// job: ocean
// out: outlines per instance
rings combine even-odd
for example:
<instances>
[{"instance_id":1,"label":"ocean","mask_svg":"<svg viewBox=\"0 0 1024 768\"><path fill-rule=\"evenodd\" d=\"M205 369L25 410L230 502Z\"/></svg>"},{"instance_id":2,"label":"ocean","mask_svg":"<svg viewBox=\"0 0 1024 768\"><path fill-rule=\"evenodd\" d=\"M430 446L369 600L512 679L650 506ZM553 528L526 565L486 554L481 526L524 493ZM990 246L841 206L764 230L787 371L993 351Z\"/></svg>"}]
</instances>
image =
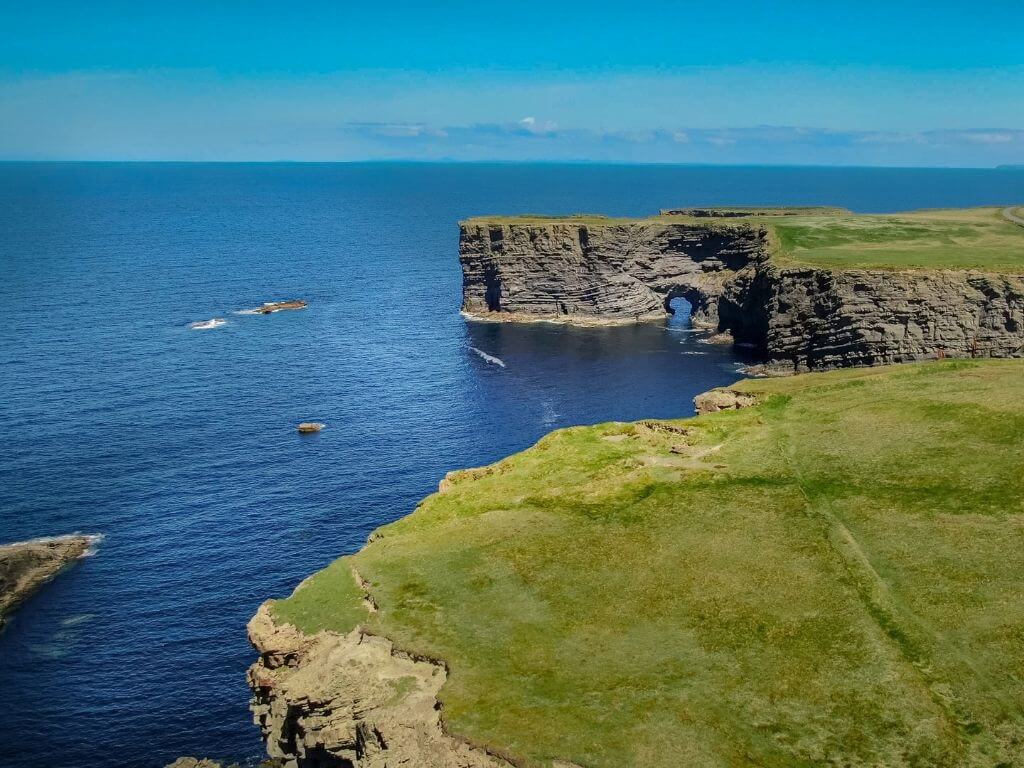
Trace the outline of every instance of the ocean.
<instances>
[{"instance_id":1,"label":"ocean","mask_svg":"<svg viewBox=\"0 0 1024 768\"><path fill-rule=\"evenodd\" d=\"M702 343L683 312L664 323L608 328L470 323L459 315L458 219L486 213L598 213L642 216L673 205L843 205L861 212L1024 202L1024 171L650 166L401 164L78 164L6 163L0 172L0 543L76 531L104 535L96 551L20 608L0 637L0 762L9 767L160 766L183 754L253 762L264 753L248 712L244 670L253 659L244 624L264 599L288 594L302 578L360 545L374 528L409 512L452 469L485 464L527 447L552 428L603 421L690 415L694 394L738 379L743 361L729 348ZM267 300L306 298L309 308L265 316L245 313ZM324 421L326 430L306 437L295 433L298 421Z\"/></svg>"}]
</instances>

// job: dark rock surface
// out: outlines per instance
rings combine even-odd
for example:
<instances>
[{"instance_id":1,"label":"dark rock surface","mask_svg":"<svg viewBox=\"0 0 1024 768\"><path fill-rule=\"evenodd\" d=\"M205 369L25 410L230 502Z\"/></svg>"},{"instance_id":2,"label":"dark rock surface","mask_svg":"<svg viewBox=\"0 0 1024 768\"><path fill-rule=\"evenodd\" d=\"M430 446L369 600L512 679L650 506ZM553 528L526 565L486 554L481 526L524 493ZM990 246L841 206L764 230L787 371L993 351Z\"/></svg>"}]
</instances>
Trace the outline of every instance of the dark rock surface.
<instances>
[{"instance_id":1,"label":"dark rock surface","mask_svg":"<svg viewBox=\"0 0 1024 768\"><path fill-rule=\"evenodd\" d=\"M763 349L771 366L799 371L908 362L946 357L1015 357L1024 354L1024 278L1019 276L948 270L905 272L870 270L781 269L769 264L740 275L729 284L722 300L722 317L738 341L753 343Z\"/></svg>"},{"instance_id":2,"label":"dark rock surface","mask_svg":"<svg viewBox=\"0 0 1024 768\"><path fill-rule=\"evenodd\" d=\"M766 256L766 230L748 225L714 228L652 221L591 227L569 223L535 224L501 224L469 223L462 225L460 251L464 281L463 311L470 314L502 313L539 317L629 321L663 317L672 298L683 296L693 305L694 322L717 325L717 297L724 291L724 282L738 270Z\"/></svg>"},{"instance_id":3,"label":"dark rock surface","mask_svg":"<svg viewBox=\"0 0 1024 768\"><path fill-rule=\"evenodd\" d=\"M585 322L642 320L663 317L671 300L679 295L692 303L694 323L711 327L758 351L765 359L765 371L778 373L914 361L947 357L1012 357L1024 355L1024 276L957 270L905 271L781 267L770 260L767 231L749 224L685 224L650 221L592 226L568 222L496 224L476 221L462 225L460 254L463 270L463 310L471 317L494 319L556 319Z\"/></svg>"}]
</instances>

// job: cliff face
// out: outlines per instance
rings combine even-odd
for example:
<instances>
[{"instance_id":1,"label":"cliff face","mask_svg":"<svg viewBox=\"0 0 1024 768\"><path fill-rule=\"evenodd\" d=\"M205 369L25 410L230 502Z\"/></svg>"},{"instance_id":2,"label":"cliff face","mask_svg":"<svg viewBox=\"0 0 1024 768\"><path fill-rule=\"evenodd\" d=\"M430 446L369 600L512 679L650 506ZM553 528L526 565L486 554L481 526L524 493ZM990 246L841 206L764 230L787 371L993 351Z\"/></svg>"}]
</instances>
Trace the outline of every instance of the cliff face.
<instances>
[{"instance_id":1,"label":"cliff face","mask_svg":"<svg viewBox=\"0 0 1024 768\"><path fill-rule=\"evenodd\" d=\"M453 738L444 732L437 695L448 675L442 664L409 656L396 651L390 641L355 630L345 635L325 631L311 637L288 625L276 625L265 603L249 623L249 638L261 657L249 668L248 677L253 694L251 709L264 737L269 755L287 768L385 768L402 765L424 768L511 768L507 762Z\"/></svg>"},{"instance_id":2,"label":"cliff face","mask_svg":"<svg viewBox=\"0 0 1024 768\"><path fill-rule=\"evenodd\" d=\"M1024 353L1024 278L970 271L895 272L882 270L837 270L781 268L769 263L741 272L728 282L720 302L721 325L732 332L737 341L752 343L764 353L769 366L781 370L817 370L850 366L868 366L950 357L1016 357Z\"/></svg>"},{"instance_id":3,"label":"cliff face","mask_svg":"<svg viewBox=\"0 0 1024 768\"><path fill-rule=\"evenodd\" d=\"M463 310L471 316L498 319L551 318L586 322L639 320L663 316L672 298L680 296L692 303L694 322L728 332L764 355L767 369L782 372L915 361L943 357L1007 357L1024 355L1024 281L1022 277L971 271L840 270L778 266L769 259L767 232L749 224L725 227L649 222L593 226L558 223L489 224L471 222L462 226L460 248L464 289Z\"/></svg>"},{"instance_id":4,"label":"cliff face","mask_svg":"<svg viewBox=\"0 0 1024 768\"><path fill-rule=\"evenodd\" d=\"M722 229L652 222L638 223L590 226L581 223L503 224L469 223L461 226L460 255L463 271L463 310L471 315L524 316L573 319L579 321L627 321L663 317L672 298L683 296L693 305L695 322L717 325L717 298L723 292L726 279L738 270L767 257L767 233L762 229L746 225Z\"/></svg>"}]
</instances>

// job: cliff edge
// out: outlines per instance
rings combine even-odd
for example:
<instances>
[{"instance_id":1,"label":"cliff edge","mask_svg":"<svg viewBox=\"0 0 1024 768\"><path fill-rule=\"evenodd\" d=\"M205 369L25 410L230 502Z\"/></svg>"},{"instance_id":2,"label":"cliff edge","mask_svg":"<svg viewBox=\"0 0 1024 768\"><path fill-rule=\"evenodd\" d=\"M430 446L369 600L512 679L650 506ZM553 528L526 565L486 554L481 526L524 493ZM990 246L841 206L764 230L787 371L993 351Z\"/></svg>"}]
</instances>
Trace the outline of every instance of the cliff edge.
<instances>
[{"instance_id":1,"label":"cliff edge","mask_svg":"<svg viewBox=\"0 0 1024 768\"><path fill-rule=\"evenodd\" d=\"M266 602L248 624L249 639L260 655L248 672L255 723L260 727L269 754L287 768L327 768L337 766L356 768L382 768L405 765L427 768L508 768L511 764L450 736L444 732L437 695L448 676L444 664L398 652L388 639L371 635L359 626L345 634L324 630L310 637L289 624L277 623Z\"/></svg>"},{"instance_id":2,"label":"cliff edge","mask_svg":"<svg viewBox=\"0 0 1024 768\"><path fill-rule=\"evenodd\" d=\"M249 629L260 658L250 671L254 713L273 754L293 768L415 766L559 766L668 768L719 765L980 768L1024 765L1024 644L1024 549L1021 545L1024 490L1024 360L944 361L741 381L697 398L697 418L575 427L550 433L534 446L485 468L452 473L411 514L377 530L363 548L301 583L289 598L263 605Z\"/></svg>"},{"instance_id":3,"label":"cliff edge","mask_svg":"<svg viewBox=\"0 0 1024 768\"><path fill-rule=\"evenodd\" d=\"M483 217L460 224L460 257L463 273L463 311L469 318L495 320L553 320L586 324L633 322L664 317L679 296L691 304L693 323L731 334L735 341L753 348L765 359L768 371L787 372L908 362L947 357L1015 357L1024 353L1024 229L1004 218L1000 208L957 211L930 211L884 216L863 216L840 210L677 209L649 219L625 220L588 216L559 218L525 217Z\"/></svg>"}]
</instances>

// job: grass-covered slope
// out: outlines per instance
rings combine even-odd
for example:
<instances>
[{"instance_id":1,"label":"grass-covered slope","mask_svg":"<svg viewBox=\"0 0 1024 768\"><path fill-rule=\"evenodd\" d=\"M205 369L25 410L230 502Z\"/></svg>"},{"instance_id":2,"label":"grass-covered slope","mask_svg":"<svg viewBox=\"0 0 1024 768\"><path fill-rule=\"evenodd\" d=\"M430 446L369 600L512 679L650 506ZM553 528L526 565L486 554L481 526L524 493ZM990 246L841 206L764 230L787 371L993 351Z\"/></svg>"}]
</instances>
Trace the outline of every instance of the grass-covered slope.
<instances>
[{"instance_id":1,"label":"grass-covered slope","mask_svg":"<svg viewBox=\"0 0 1024 768\"><path fill-rule=\"evenodd\" d=\"M1002 207L964 209L931 210L881 215L854 214L847 211L826 209L811 211L793 209L794 215L778 215L777 211L749 209L749 215L718 218L680 215L666 215L644 219L620 219L589 215L566 217L524 216L520 217L483 217L471 220L475 223L537 225L564 223L588 226L607 226L631 222L682 223L714 228L726 228L753 224L763 226L772 233L773 256L780 264L842 269L865 268L903 269L976 269L995 272L1024 273L1024 227L1004 217ZM724 209L738 213L743 209Z\"/></svg>"},{"instance_id":2,"label":"grass-covered slope","mask_svg":"<svg viewBox=\"0 0 1024 768\"><path fill-rule=\"evenodd\" d=\"M390 527L358 554L338 562L273 607L277 616L307 631L351 629L358 622L407 649L447 660L452 673L441 697L452 732L502 750L533 766L561 758L587 766L996 766L1021 765L1024 735L1024 361L969 361L851 370L739 383L736 388L760 396L757 406L674 422L617 423L555 431L530 449L482 470L469 471ZM366 580L380 610L368 614L350 568Z\"/></svg>"}]
</instances>

